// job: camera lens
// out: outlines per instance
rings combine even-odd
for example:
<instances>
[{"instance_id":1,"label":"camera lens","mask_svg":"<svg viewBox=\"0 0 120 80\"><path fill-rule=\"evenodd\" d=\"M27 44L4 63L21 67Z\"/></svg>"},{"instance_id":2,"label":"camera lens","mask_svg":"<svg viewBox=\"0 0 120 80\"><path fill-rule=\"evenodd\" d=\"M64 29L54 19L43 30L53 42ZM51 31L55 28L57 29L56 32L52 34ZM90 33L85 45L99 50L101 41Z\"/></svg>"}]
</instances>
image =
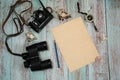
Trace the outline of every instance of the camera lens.
<instances>
[{"instance_id":1,"label":"camera lens","mask_svg":"<svg viewBox=\"0 0 120 80\"><path fill-rule=\"evenodd\" d=\"M43 14L41 13L39 13L39 18L42 18Z\"/></svg>"},{"instance_id":2,"label":"camera lens","mask_svg":"<svg viewBox=\"0 0 120 80\"><path fill-rule=\"evenodd\" d=\"M42 23L43 22L45 18L45 14L44 11L40 10L35 10L37 11L34 11L33 15L35 19L36 20L40 23Z\"/></svg>"}]
</instances>

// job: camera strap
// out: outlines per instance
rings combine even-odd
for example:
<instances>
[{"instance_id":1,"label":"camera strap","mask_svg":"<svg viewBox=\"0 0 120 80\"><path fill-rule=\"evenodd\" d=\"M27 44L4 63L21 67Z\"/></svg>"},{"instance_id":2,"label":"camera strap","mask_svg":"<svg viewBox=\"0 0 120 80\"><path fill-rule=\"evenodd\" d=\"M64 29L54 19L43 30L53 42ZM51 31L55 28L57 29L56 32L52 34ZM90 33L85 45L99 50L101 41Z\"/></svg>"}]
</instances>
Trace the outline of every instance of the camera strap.
<instances>
[{"instance_id":1,"label":"camera strap","mask_svg":"<svg viewBox=\"0 0 120 80\"><path fill-rule=\"evenodd\" d=\"M6 18L3 22L2 26L2 30L5 35L7 36L5 40L5 44L7 48L7 49L12 55L19 56L23 56L21 54L12 52L12 51L9 46L8 43L8 39L14 37L15 37L21 34L24 30L23 29L24 24L25 26L25 21L23 17L22 18L22 13L26 12L27 11L32 9L32 2L27 0L20 0L16 1L14 5L10 6L10 9ZM5 31L5 25L9 19L12 14L13 12L16 16L16 18L13 18L13 21L16 27L17 31L16 33L12 34L7 34ZM20 12L20 14L19 14L15 11L16 7L22 5L24 3L29 3L30 5L30 7ZM17 23L18 23L18 24L17 25ZM19 26L19 27L18 28L18 26Z\"/></svg>"},{"instance_id":2,"label":"camera strap","mask_svg":"<svg viewBox=\"0 0 120 80\"><path fill-rule=\"evenodd\" d=\"M44 9L46 9L41 1L42 0L39 0L40 3Z\"/></svg>"}]
</instances>

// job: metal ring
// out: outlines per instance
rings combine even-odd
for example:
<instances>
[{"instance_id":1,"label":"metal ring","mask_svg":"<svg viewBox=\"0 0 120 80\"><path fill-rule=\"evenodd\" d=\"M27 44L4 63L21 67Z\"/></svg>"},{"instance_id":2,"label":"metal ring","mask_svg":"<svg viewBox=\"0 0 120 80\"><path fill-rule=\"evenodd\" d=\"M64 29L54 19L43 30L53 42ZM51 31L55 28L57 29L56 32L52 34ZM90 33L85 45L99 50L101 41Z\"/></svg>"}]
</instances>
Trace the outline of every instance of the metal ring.
<instances>
[{"instance_id":1,"label":"metal ring","mask_svg":"<svg viewBox=\"0 0 120 80\"><path fill-rule=\"evenodd\" d=\"M94 20L94 17L90 14L89 14L85 16L85 20L91 22L95 21Z\"/></svg>"}]
</instances>

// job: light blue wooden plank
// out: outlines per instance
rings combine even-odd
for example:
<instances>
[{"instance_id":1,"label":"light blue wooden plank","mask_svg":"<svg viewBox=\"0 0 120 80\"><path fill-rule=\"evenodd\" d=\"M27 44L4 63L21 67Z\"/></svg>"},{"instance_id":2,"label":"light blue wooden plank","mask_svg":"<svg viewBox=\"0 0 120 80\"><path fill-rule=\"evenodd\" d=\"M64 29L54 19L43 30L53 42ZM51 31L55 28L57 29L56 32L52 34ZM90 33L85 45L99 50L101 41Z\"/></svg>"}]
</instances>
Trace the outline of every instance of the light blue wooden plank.
<instances>
[{"instance_id":1,"label":"light blue wooden plank","mask_svg":"<svg viewBox=\"0 0 120 80\"><path fill-rule=\"evenodd\" d=\"M0 80L2 80L2 71L3 73L2 66L2 52L3 54L2 50L3 38L2 39L3 35L2 33L1 26L0 28ZM0 26L2 25L2 21L1 17L2 19L1 14L1 0L0 1L0 20L1 18L0 22Z\"/></svg>"},{"instance_id":2,"label":"light blue wooden plank","mask_svg":"<svg viewBox=\"0 0 120 80\"><path fill-rule=\"evenodd\" d=\"M89 7L88 11L90 8L91 7L92 7L92 11L91 9L90 13L93 14L96 26L98 28L99 32L95 32L94 27L93 29L93 25L88 26L88 30L90 34L97 49L102 59L103 60L99 62L99 61L92 64L88 66L88 79L91 80L109 80L109 70L108 65L109 67L108 63L108 59L107 48L107 40L102 39L107 36L106 28L106 24L105 9L105 0L95 0L93 4L93 1L89 1Z\"/></svg>"},{"instance_id":3,"label":"light blue wooden plank","mask_svg":"<svg viewBox=\"0 0 120 80\"><path fill-rule=\"evenodd\" d=\"M108 40L108 48L109 60L110 76L110 80L120 80L120 57L119 59L120 53L120 36L119 38L120 34L120 24L119 20L120 16L119 13L120 15L120 0L113 0L115 1L111 0L106 0L106 10L107 24Z\"/></svg>"},{"instance_id":4,"label":"light blue wooden plank","mask_svg":"<svg viewBox=\"0 0 120 80\"><path fill-rule=\"evenodd\" d=\"M11 56L7 50L6 49L5 45L3 43L3 49L2 62L2 68L3 66L2 71L3 69L2 76L2 80L11 80L11 75L10 77L11 73L11 60L12 60ZM2 14L1 12L2 19L2 23L3 21L7 15L9 8L10 5L12 4L13 0L10 0L9 4L8 2L4 0L0 1L2 2L2 6L1 4L2 10ZM7 32L11 33L12 31L12 29L11 30L10 28L12 28L12 25L11 23L13 22L9 21L8 22L5 26L6 28L7 26L6 31ZM11 47L11 40L9 40L9 43ZM5 36L3 38L5 41ZM8 27L9 25L9 29L8 30Z\"/></svg>"},{"instance_id":5,"label":"light blue wooden plank","mask_svg":"<svg viewBox=\"0 0 120 80\"><path fill-rule=\"evenodd\" d=\"M12 59L14 60L11 60L12 69L11 67L11 80L17 80L15 79L20 80L29 80L30 76L29 78L29 69L24 68L23 61L23 59L18 57L13 56ZM24 31L20 36L13 38L12 39L12 49L13 51L21 54L25 52L25 46L26 48L25 44L26 39L25 41L26 38L25 35L26 30L24 30ZM18 13L24 9L29 5L25 3L26 4L22 4L22 5L17 7L16 10ZM12 30L13 28L13 33L17 32L16 31L15 25L13 23L13 27ZM17 16L13 15L13 18ZM12 77L12 76L16 76L14 77ZM25 25L24 27L26 27Z\"/></svg>"}]
</instances>

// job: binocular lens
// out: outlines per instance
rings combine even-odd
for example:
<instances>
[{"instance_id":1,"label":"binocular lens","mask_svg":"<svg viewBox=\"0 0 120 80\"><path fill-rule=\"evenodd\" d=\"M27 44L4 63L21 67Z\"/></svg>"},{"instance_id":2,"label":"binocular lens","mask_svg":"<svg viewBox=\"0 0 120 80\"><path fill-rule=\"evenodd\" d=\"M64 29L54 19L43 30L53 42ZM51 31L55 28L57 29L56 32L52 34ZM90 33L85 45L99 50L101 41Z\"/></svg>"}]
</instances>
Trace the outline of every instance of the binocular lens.
<instances>
[{"instance_id":1,"label":"binocular lens","mask_svg":"<svg viewBox=\"0 0 120 80\"><path fill-rule=\"evenodd\" d=\"M31 63L30 69L31 67L31 71L43 70L47 69L52 68L52 63L50 59L43 61L32 64Z\"/></svg>"},{"instance_id":2,"label":"binocular lens","mask_svg":"<svg viewBox=\"0 0 120 80\"><path fill-rule=\"evenodd\" d=\"M26 47L26 50L29 51L33 49L37 48L38 51L43 51L48 49L47 44L47 42L46 41L42 41L44 42L37 43L33 45Z\"/></svg>"}]
</instances>

